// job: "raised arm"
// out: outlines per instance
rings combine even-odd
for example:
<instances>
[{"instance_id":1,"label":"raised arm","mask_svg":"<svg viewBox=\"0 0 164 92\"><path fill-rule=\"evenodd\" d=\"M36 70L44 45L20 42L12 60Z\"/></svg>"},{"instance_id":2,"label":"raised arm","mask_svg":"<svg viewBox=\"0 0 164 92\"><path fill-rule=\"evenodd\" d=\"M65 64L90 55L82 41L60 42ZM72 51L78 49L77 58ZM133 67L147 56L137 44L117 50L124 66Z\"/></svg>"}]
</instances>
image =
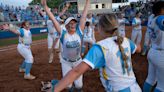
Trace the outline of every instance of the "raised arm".
<instances>
[{"instance_id":1,"label":"raised arm","mask_svg":"<svg viewBox=\"0 0 164 92\"><path fill-rule=\"evenodd\" d=\"M66 3L66 5L59 14L59 17L63 15L68 9L70 5L70 3Z\"/></svg>"},{"instance_id":2,"label":"raised arm","mask_svg":"<svg viewBox=\"0 0 164 92\"><path fill-rule=\"evenodd\" d=\"M59 33L61 32L61 28L59 23L56 19L51 11L50 11L48 6L47 5L47 0L41 0L41 2L45 10L52 22L54 26Z\"/></svg>"},{"instance_id":3,"label":"raised arm","mask_svg":"<svg viewBox=\"0 0 164 92\"><path fill-rule=\"evenodd\" d=\"M15 26L11 24L3 24L2 27L3 30L7 30L17 35L20 35L20 32L18 31L18 27Z\"/></svg>"},{"instance_id":4,"label":"raised arm","mask_svg":"<svg viewBox=\"0 0 164 92\"><path fill-rule=\"evenodd\" d=\"M89 8L90 2L90 0L84 0L86 1L84 9L82 15L80 19L80 27L82 31L84 31L86 19Z\"/></svg>"},{"instance_id":5,"label":"raised arm","mask_svg":"<svg viewBox=\"0 0 164 92\"><path fill-rule=\"evenodd\" d=\"M67 73L65 77L55 86L54 91L55 92L59 92L63 90L65 88L71 83L75 80L82 74L86 72L87 70L91 69L89 65L83 62L81 63L73 69Z\"/></svg>"}]
</instances>

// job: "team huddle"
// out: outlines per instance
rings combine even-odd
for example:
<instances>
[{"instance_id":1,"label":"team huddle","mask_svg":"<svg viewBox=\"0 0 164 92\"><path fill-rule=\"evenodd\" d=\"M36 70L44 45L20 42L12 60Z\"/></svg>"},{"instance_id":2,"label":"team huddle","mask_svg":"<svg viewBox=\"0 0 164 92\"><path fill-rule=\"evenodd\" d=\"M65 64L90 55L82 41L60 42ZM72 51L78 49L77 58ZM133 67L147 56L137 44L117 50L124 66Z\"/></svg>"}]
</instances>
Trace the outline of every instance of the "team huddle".
<instances>
[{"instance_id":1,"label":"team huddle","mask_svg":"<svg viewBox=\"0 0 164 92\"><path fill-rule=\"evenodd\" d=\"M96 22L92 19L92 15L88 14L90 2L90 0L86 0L85 5L83 11L79 20L74 17L70 16L68 18L64 15L65 11L69 8L70 4L66 4L62 11L56 16L52 13L47 5L47 0L41 0L41 3L48 16L47 25L48 31L48 35L47 39L48 43L48 53L49 51L48 63L52 63L54 60L54 52L58 52L59 54L63 77L60 81L53 79L49 82L42 82L42 86L41 91L52 92L59 92L66 88L68 89L68 92L74 92L74 88L79 92L83 92L82 88L83 86L83 74L89 70L95 69L99 69L100 79L103 86L106 92L164 92L164 77L163 79L164 71L164 35L164 1L155 2L152 9L153 13L149 16L147 26L147 30L145 34L145 37L143 49L141 51L142 29L142 22L140 18L141 14L140 12L136 12L136 16L132 19L132 33L130 39L126 37L125 25L131 23L124 18L124 13L122 12L118 13L102 14L98 21ZM19 68L19 72L24 72L24 79L31 80L35 79L37 77L30 73L34 61L33 56L31 51L32 37L30 30L29 22L25 21L20 29L14 29L8 25L3 25L3 29L6 29L18 35L19 37L19 42L17 48L18 52L23 56L24 60ZM135 53L141 53L142 56L147 54L148 64L148 75L143 86L142 90L138 84L134 73L132 64L131 55ZM103 40L96 42L95 31L99 32L100 36L102 36ZM90 49L86 54L86 48ZM108 34L108 37L104 36Z\"/></svg>"}]
</instances>

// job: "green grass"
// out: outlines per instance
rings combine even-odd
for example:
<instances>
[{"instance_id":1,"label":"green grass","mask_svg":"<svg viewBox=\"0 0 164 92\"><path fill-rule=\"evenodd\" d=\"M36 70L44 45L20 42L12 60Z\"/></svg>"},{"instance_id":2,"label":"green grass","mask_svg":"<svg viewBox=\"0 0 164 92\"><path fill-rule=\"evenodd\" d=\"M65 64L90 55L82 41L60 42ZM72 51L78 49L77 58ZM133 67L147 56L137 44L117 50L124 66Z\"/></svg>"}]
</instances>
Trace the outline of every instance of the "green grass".
<instances>
[{"instance_id":1,"label":"green grass","mask_svg":"<svg viewBox=\"0 0 164 92\"><path fill-rule=\"evenodd\" d=\"M18 37L14 38L8 39L0 39L0 47L5 46L12 45L13 44L17 44L18 42ZM46 39L47 38L47 34L39 34L41 35L36 35L32 37L33 42L34 41L37 40Z\"/></svg>"}]
</instances>

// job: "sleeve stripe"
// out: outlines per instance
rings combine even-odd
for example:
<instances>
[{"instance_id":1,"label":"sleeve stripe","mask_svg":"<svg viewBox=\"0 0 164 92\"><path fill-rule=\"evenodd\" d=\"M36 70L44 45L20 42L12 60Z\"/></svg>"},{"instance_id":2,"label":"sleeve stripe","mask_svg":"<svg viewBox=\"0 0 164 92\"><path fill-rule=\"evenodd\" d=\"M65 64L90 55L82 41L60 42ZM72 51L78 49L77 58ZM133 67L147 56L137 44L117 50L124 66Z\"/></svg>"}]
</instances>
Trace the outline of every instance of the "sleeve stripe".
<instances>
[{"instance_id":1,"label":"sleeve stripe","mask_svg":"<svg viewBox=\"0 0 164 92\"><path fill-rule=\"evenodd\" d=\"M92 64L89 60L85 59L83 59L83 63L84 62L87 64L93 69L95 68L94 64Z\"/></svg>"}]
</instances>

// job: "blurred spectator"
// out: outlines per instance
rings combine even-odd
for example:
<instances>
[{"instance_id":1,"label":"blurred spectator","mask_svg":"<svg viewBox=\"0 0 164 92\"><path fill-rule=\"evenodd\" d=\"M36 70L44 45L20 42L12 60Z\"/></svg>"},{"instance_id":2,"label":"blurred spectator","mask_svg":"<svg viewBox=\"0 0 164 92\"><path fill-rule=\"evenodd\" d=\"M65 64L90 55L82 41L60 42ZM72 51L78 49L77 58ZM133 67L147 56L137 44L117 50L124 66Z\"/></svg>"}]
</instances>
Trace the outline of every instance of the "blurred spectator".
<instances>
[{"instance_id":1,"label":"blurred spectator","mask_svg":"<svg viewBox=\"0 0 164 92\"><path fill-rule=\"evenodd\" d=\"M0 22L4 22L5 19L1 8L0 10Z\"/></svg>"}]
</instances>

